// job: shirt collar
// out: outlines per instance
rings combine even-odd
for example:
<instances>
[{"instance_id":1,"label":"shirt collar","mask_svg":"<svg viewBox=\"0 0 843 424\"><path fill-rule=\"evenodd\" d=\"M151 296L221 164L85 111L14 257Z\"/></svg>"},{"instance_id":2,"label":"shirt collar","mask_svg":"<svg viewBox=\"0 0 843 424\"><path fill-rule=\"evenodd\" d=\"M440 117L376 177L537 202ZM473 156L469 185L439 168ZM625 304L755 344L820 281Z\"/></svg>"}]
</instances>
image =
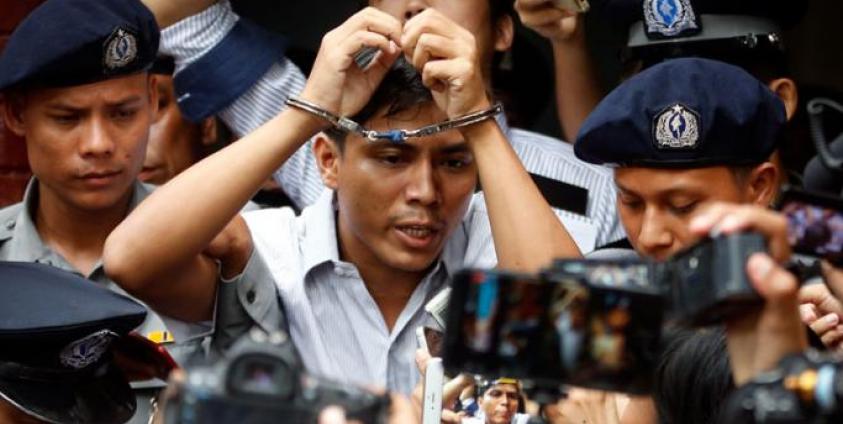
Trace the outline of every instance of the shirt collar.
<instances>
[{"instance_id":1,"label":"shirt collar","mask_svg":"<svg viewBox=\"0 0 843 424\"><path fill-rule=\"evenodd\" d=\"M304 272L308 273L319 265L326 263L337 263L341 261L339 256L336 217L337 208L334 191L326 188L314 204L304 209L301 215L304 222L304 230L301 241ZM431 275L443 267L448 279L462 266L465 250L467 246L467 235L463 226L458 226L446 243L436 263L432 268Z\"/></svg>"},{"instance_id":2,"label":"shirt collar","mask_svg":"<svg viewBox=\"0 0 843 424\"><path fill-rule=\"evenodd\" d=\"M12 242L16 244L14 251L18 252L16 260L27 262L42 262L49 259L51 265L71 271L76 271L61 256L44 243L37 230L34 220L39 196L37 179L33 176L27 185L22 202L22 207L16 219ZM151 192L151 187L136 181L133 188L132 198L130 202L130 212ZM94 272L101 266L97 265Z\"/></svg>"}]
</instances>

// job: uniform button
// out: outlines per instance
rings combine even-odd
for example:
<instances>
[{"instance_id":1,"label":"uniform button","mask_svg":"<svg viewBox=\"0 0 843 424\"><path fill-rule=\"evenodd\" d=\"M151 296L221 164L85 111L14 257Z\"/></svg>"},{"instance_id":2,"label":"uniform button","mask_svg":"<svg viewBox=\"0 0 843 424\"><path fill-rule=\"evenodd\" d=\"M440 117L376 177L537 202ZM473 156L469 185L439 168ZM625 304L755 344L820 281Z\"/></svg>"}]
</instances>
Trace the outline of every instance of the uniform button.
<instances>
[{"instance_id":1,"label":"uniform button","mask_svg":"<svg viewBox=\"0 0 843 424\"><path fill-rule=\"evenodd\" d=\"M249 304L254 303L256 296L256 294L254 290L249 290L246 295L246 299Z\"/></svg>"},{"instance_id":2,"label":"uniform button","mask_svg":"<svg viewBox=\"0 0 843 424\"><path fill-rule=\"evenodd\" d=\"M5 223L5 227L9 230L10 230L14 229L16 223L14 220L10 220Z\"/></svg>"}]
</instances>

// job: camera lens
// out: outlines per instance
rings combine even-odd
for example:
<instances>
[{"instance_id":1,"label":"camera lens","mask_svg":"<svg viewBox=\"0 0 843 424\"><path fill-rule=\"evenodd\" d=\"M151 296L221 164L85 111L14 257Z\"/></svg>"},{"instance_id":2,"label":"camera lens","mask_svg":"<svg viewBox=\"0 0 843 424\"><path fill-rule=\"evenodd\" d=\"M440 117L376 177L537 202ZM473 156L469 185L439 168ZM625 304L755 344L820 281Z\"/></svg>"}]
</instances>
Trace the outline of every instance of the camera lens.
<instances>
[{"instance_id":1,"label":"camera lens","mask_svg":"<svg viewBox=\"0 0 843 424\"><path fill-rule=\"evenodd\" d=\"M229 372L227 385L231 393L240 394L248 396L270 396L276 398L287 399L292 398L296 384L295 379L296 375L282 359L264 354L252 354L237 358L231 365Z\"/></svg>"}]
</instances>

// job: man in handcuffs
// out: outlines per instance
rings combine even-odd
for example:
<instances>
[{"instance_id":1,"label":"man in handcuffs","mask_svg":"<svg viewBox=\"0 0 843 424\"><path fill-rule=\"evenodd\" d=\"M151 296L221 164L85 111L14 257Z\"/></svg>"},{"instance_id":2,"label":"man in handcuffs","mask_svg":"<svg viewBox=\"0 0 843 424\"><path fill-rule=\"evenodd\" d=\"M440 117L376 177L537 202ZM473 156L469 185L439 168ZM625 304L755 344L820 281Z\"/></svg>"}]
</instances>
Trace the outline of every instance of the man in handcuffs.
<instances>
[{"instance_id":1,"label":"man in handcuffs","mask_svg":"<svg viewBox=\"0 0 843 424\"><path fill-rule=\"evenodd\" d=\"M494 118L497 111L485 89L474 35L430 8L403 24L383 12L367 7L325 36L304 91L279 115L244 138L190 168L154 192L108 237L104 258L106 270L124 289L161 311L195 316L186 309L211 318L215 307L232 299L227 293L237 292L236 300L252 319L265 327L280 326L274 322L259 322L268 309L284 309L289 322L289 333L309 372L344 382L381 386L395 392L409 393L419 378L414 362L414 329L432 319L422 308L457 269L492 256L499 267L517 271L534 272L557 257L579 256L578 249L523 167ZM315 135L314 153L327 189L320 199L297 218L291 209L266 210L239 216L238 212L260 185L306 141ZM494 239L480 251L468 251L472 219L490 220ZM406 138L390 130L398 126L411 129L441 124L426 135ZM379 49L372 63L362 67L353 59L364 46ZM479 182L483 187L487 211L476 214L473 194ZM228 325L227 316L216 309L217 331ZM402 55L408 63L395 65Z\"/></svg>"}]
</instances>

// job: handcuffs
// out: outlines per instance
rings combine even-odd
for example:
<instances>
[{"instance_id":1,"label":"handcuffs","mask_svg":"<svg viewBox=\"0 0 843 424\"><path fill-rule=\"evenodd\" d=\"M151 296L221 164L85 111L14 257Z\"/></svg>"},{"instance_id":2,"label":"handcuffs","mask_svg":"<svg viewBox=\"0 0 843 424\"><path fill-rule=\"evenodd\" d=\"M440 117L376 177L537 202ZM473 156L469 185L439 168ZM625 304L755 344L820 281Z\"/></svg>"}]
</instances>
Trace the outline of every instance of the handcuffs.
<instances>
[{"instance_id":1,"label":"handcuffs","mask_svg":"<svg viewBox=\"0 0 843 424\"><path fill-rule=\"evenodd\" d=\"M472 125L494 117L502 112L503 108L502 103L495 103L491 108L469 114L453 119L411 130L399 129L384 131L377 131L368 129L353 120L346 117L338 116L310 102L297 98L291 97L286 100L286 105L312 114L329 122L336 128L343 131L357 134L371 142L382 140L386 140L392 143L403 143L409 138L426 137L441 132Z\"/></svg>"}]
</instances>

